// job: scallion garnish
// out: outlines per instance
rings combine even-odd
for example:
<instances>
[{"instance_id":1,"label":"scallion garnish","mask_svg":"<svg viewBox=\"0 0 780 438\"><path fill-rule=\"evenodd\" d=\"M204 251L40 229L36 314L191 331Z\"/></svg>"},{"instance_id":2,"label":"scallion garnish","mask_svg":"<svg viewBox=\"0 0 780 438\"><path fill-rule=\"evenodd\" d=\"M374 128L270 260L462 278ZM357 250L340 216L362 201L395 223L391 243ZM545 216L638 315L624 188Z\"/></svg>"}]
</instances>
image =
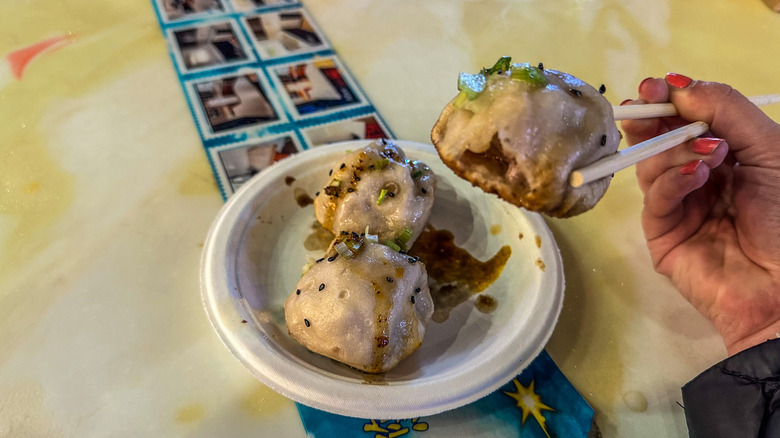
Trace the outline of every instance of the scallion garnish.
<instances>
[{"instance_id":1,"label":"scallion garnish","mask_svg":"<svg viewBox=\"0 0 780 438\"><path fill-rule=\"evenodd\" d=\"M511 73L510 75L513 80L517 80L527 82L533 85L542 86L547 84L547 80L542 70L527 63L520 64L516 63L511 65Z\"/></svg>"},{"instance_id":2,"label":"scallion garnish","mask_svg":"<svg viewBox=\"0 0 780 438\"><path fill-rule=\"evenodd\" d=\"M381 189L377 202L377 205L381 205L381 204L384 200L388 192L388 190L383 188L384 189Z\"/></svg>"},{"instance_id":3,"label":"scallion garnish","mask_svg":"<svg viewBox=\"0 0 780 438\"><path fill-rule=\"evenodd\" d=\"M341 180L337 179L333 179L330 183L329 186L335 187L339 187L341 183Z\"/></svg>"},{"instance_id":4,"label":"scallion garnish","mask_svg":"<svg viewBox=\"0 0 780 438\"><path fill-rule=\"evenodd\" d=\"M503 56L498 59L496 63L489 69L483 68L480 73L485 75L489 75L497 72L506 71L510 69L511 61L511 57L507 56Z\"/></svg>"},{"instance_id":5,"label":"scallion garnish","mask_svg":"<svg viewBox=\"0 0 780 438\"><path fill-rule=\"evenodd\" d=\"M354 256L354 252L351 250L349 248L344 242L338 242L334 245L334 249L338 252L338 254L346 258L349 258Z\"/></svg>"},{"instance_id":6,"label":"scallion garnish","mask_svg":"<svg viewBox=\"0 0 780 438\"><path fill-rule=\"evenodd\" d=\"M379 160L374 164L376 170L382 170L388 166L390 162L391 161L387 158L383 158Z\"/></svg>"},{"instance_id":7,"label":"scallion garnish","mask_svg":"<svg viewBox=\"0 0 780 438\"><path fill-rule=\"evenodd\" d=\"M403 244L407 243L411 238L413 234L412 230L406 227L405 227L401 234L397 237L397 241Z\"/></svg>"},{"instance_id":8,"label":"scallion garnish","mask_svg":"<svg viewBox=\"0 0 780 438\"><path fill-rule=\"evenodd\" d=\"M389 240L386 240L385 244L392 249L397 252L401 250L401 247L394 241L387 239Z\"/></svg>"},{"instance_id":9,"label":"scallion garnish","mask_svg":"<svg viewBox=\"0 0 780 438\"><path fill-rule=\"evenodd\" d=\"M458 89L462 92L464 92L468 100L475 100L485 88L486 78L483 74L479 74L460 73L458 79Z\"/></svg>"}]
</instances>

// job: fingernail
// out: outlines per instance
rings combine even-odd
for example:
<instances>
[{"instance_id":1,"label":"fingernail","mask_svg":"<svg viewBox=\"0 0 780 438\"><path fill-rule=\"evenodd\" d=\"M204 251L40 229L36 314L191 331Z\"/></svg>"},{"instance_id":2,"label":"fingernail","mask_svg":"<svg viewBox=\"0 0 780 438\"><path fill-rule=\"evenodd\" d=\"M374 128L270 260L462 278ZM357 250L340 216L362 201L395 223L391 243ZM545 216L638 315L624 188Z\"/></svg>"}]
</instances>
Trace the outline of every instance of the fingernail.
<instances>
[{"instance_id":1,"label":"fingernail","mask_svg":"<svg viewBox=\"0 0 780 438\"><path fill-rule=\"evenodd\" d=\"M703 160L695 160L697 161L692 161L687 163L680 168L680 174L683 175L688 175L693 174L696 170L703 162Z\"/></svg>"},{"instance_id":2,"label":"fingernail","mask_svg":"<svg viewBox=\"0 0 780 438\"><path fill-rule=\"evenodd\" d=\"M708 155L712 153L724 140L717 138L698 138L692 142L692 149L695 153L704 155Z\"/></svg>"},{"instance_id":3,"label":"fingernail","mask_svg":"<svg viewBox=\"0 0 780 438\"><path fill-rule=\"evenodd\" d=\"M620 104L620 106L623 106L627 104L628 103L632 102L632 99L627 99L623 101Z\"/></svg>"},{"instance_id":4,"label":"fingernail","mask_svg":"<svg viewBox=\"0 0 780 438\"><path fill-rule=\"evenodd\" d=\"M693 81L692 79L686 76L680 74L672 73L667 73L665 79L668 84L676 88L681 88L679 89L685 88L690 85Z\"/></svg>"},{"instance_id":5,"label":"fingernail","mask_svg":"<svg viewBox=\"0 0 780 438\"><path fill-rule=\"evenodd\" d=\"M648 77L641 81L638 87L638 92L641 93L644 85L649 81L653 79L652 77Z\"/></svg>"}]
</instances>

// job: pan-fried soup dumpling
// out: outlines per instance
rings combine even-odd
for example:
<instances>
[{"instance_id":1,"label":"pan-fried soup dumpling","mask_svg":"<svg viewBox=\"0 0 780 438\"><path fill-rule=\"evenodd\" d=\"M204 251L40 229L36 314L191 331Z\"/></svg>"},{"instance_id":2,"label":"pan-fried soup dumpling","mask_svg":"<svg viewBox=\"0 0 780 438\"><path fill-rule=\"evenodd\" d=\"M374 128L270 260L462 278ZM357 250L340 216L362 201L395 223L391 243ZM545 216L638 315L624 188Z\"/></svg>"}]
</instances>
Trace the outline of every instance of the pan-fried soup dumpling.
<instances>
[{"instance_id":1,"label":"pan-fried soup dumpling","mask_svg":"<svg viewBox=\"0 0 780 438\"><path fill-rule=\"evenodd\" d=\"M287 299L284 306L288 331L295 340L310 350L369 373L382 373L392 368L421 345L425 332L425 325L431 320L433 305L428 286L425 266L416 258L396 251L385 245L369 242L355 232L338 235L325 257L313 265L301 278L292 294Z\"/></svg>"},{"instance_id":2,"label":"pan-fried soup dumpling","mask_svg":"<svg viewBox=\"0 0 780 438\"><path fill-rule=\"evenodd\" d=\"M504 57L491 68L474 75L461 74L459 80L460 94L445 107L432 131L432 140L442 159L455 173L487 192L495 193L505 200L524 208L557 217L567 217L579 214L593 207L607 190L611 176L575 188L570 186L569 179L571 172L617 151L621 136L614 122L612 107L599 91L577 78L566 73L526 64L511 63L509 57Z\"/></svg>"},{"instance_id":3,"label":"pan-fried soup dumpling","mask_svg":"<svg viewBox=\"0 0 780 438\"><path fill-rule=\"evenodd\" d=\"M338 235L342 231L363 231L368 226L371 234L378 235L380 242L392 241L404 248L409 248L427 223L433 205L436 182L435 176L428 166L421 162L407 160L403 151L390 141L378 140L363 148L345 156L335 164L330 173L327 185L319 191L314 201L316 217L323 227Z\"/></svg>"}]
</instances>

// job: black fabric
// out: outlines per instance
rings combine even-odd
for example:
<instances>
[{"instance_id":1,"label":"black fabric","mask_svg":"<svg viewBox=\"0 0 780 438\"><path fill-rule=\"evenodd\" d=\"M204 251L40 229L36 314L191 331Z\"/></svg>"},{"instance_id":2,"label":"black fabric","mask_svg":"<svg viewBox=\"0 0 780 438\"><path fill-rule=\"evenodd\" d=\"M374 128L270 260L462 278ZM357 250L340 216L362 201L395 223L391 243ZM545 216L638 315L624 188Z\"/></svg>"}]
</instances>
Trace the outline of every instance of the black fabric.
<instances>
[{"instance_id":1,"label":"black fabric","mask_svg":"<svg viewBox=\"0 0 780 438\"><path fill-rule=\"evenodd\" d=\"M685 385L682 390L686 419L691 438L749 437L768 438L780 438L780 338L766 342L732 356L710 368Z\"/></svg>"}]
</instances>

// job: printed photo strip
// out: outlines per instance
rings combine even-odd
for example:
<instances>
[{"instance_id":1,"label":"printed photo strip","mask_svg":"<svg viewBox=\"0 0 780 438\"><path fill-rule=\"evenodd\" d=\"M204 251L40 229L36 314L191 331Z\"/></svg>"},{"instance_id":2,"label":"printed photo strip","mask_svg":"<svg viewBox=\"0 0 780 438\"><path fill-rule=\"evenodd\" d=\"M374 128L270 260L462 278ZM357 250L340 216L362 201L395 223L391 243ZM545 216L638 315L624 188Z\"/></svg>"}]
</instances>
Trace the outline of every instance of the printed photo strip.
<instances>
[{"instance_id":1,"label":"printed photo strip","mask_svg":"<svg viewBox=\"0 0 780 438\"><path fill-rule=\"evenodd\" d=\"M231 20L222 22L211 23L190 27L179 28L169 31L173 33L174 51L181 70L186 73L254 61L254 57L245 42L241 34Z\"/></svg>"},{"instance_id":2,"label":"printed photo strip","mask_svg":"<svg viewBox=\"0 0 780 438\"><path fill-rule=\"evenodd\" d=\"M389 131L382 123L380 118L375 114L367 115L316 126L302 131L303 136L311 147L345 141L367 139L390 138Z\"/></svg>"},{"instance_id":3,"label":"printed photo strip","mask_svg":"<svg viewBox=\"0 0 780 438\"><path fill-rule=\"evenodd\" d=\"M300 8L279 10L263 13L245 18L245 23L261 59L272 59L322 50L327 47L324 37L304 9Z\"/></svg>"},{"instance_id":4,"label":"printed photo strip","mask_svg":"<svg viewBox=\"0 0 780 438\"><path fill-rule=\"evenodd\" d=\"M170 21L195 19L201 17L225 12L225 7L222 0L157 0L162 9L162 14L165 20Z\"/></svg>"},{"instance_id":5,"label":"printed photo strip","mask_svg":"<svg viewBox=\"0 0 780 438\"><path fill-rule=\"evenodd\" d=\"M196 102L198 113L201 117L202 133L205 137L251 128L257 128L284 120L269 98L272 94L267 91L267 87L256 72L246 72L236 74L196 81L191 84L191 94Z\"/></svg>"},{"instance_id":6,"label":"printed photo strip","mask_svg":"<svg viewBox=\"0 0 780 438\"><path fill-rule=\"evenodd\" d=\"M271 68L273 79L277 82L277 86L285 91L283 97L293 114L300 118L325 115L361 105L365 103L365 99L351 80L343 67L332 57L314 59Z\"/></svg>"},{"instance_id":7,"label":"printed photo strip","mask_svg":"<svg viewBox=\"0 0 780 438\"><path fill-rule=\"evenodd\" d=\"M222 180L222 185L227 195L234 193L253 176L274 163L296 153L300 150L290 134L273 139L259 139L249 144L224 146L211 150L212 157Z\"/></svg>"},{"instance_id":8,"label":"printed photo strip","mask_svg":"<svg viewBox=\"0 0 780 438\"><path fill-rule=\"evenodd\" d=\"M294 0L231 0L233 7L238 11L249 11L264 8L276 7L281 6L294 4L298 4L301 2Z\"/></svg>"}]
</instances>

